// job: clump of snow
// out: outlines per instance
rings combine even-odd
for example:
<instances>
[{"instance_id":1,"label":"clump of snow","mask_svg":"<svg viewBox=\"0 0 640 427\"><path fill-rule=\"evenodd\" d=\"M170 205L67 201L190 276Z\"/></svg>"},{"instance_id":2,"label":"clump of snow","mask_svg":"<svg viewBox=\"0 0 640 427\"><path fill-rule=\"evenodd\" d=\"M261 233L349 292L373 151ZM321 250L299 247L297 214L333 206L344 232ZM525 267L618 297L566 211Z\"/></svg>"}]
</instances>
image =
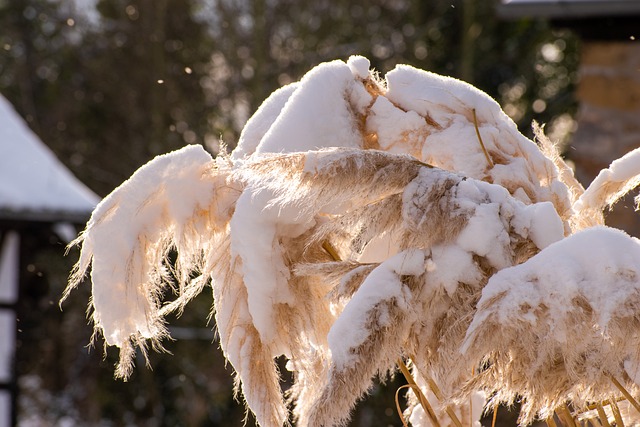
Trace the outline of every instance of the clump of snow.
<instances>
[{"instance_id":1,"label":"clump of snow","mask_svg":"<svg viewBox=\"0 0 640 427\"><path fill-rule=\"evenodd\" d=\"M361 79L365 79L369 77L369 73L370 63L368 59L362 56L355 55L348 58L347 64L355 77L357 77Z\"/></svg>"},{"instance_id":2,"label":"clump of snow","mask_svg":"<svg viewBox=\"0 0 640 427\"><path fill-rule=\"evenodd\" d=\"M358 290L349 301L341 315L332 326L328 336L328 340L333 362L337 370L342 370L347 366L352 365L358 356L352 350L365 342L371 333L369 314L372 310L376 310L386 302L392 301L402 310L406 310L411 301L411 292L403 283L400 276L419 276L424 272L425 254L420 250L409 250L396 255L388 259L370 273ZM391 320L384 308L377 312L377 327L389 326Z\"/></svg>"},{"instance_id":3,"label":"clump of snow","mask_svg":"<svg viewBox=\"0 0 640 427\"><path fill-rule=\"evenodd\" d=\"M484 289L482 297L478 303L481 308L501 293L508 292L496 314L498 323L507 324L515 318L523 318L521 307L527 305L534 307L544 304L549 311L548 321L554 325L554 334L547 338L561 342L567 339L564 321L572 301L576 296L584 297L594 309L597 317L595 326L605 334L613 315L632 315L633 312L623 313L627 301L640 291L640 242L619 230L605 227L596 227L582 231L551 245L546 249L523 264L502 270L494 275ZM473 335L475 328L491 314L480 308L468 330L468 336ZM525 319L536 320L529 311Z\"/></svg>"},{"instance_id":4,"label":"clump of snow","mask_svg":"<svg viewBox=\"0 0 640 427\"><path fill-rule=\"evenodd\" d=\"M480 90L462 81L411 67L406 65L398 65L395 69L386 74L388 90L386 95L391 101L407 110L413 110L424 116L430 116L437 122L448 120L457 113L462 115L470 109L476 109L479 119L483 122L496 122L506 116L496 101Z\"/></svg>"},{"instance_id":5,"label":"clump of snow","mask_svg":"<svg viewBox=\"0 0 640 427\"><path fill-rule=\"evenodd\" d=\"M299 83L292 83L276 90L266 99L248 121L242 131L237 146L230 155L233 160L238 161L253 154L260 143L280 114L285 105L298 87Z\"/></svg>"},{"instance_id":6,"label":"clump of snow","mask_svg":"<svg viewBox=\"0 0 640 427\"><path fill-rule=\"evenodd\" d=\"M482 272L479 267L474 261L473 254L457 245L435 245L431 250L431 257L429 267L429 279L435 288L444 288L449 295L453 295L457 289L459 283L477 283L481 281L483 277Z\"/></svg>"},{"instance_id":7,"label":"clump of snow","mask_svg":"<svg viewBox=\"0 0 640 427\"><path fill-rule=\"evenodd\" d=\"M445 172L424 168L419 173L418 177L408 184L403 195L403 214L406 220L419 230L432 219L444 211L448 213L449 233L459 227L459 232L453 241L462 249L470 253L484 257L496 268L501 269L513 264L513 249L511 245L514 232L522 238L531 239L540 250L563 237L563 223L549 202L527 205L510 196L504 188L500 186L453 175ZM443 187L438 193L447 191L450 195L434 200L433 189Z\"/></svg>"},{"instance_id":8,"label":"clump of snow","mask_svg":"<svg viewBox=\"0 0 640 427\"><path fill-rule=\"evenodd\" d=\"M564 230L563 225L558 215L553 206L550 202L539 203L525 206L523 212L513 220L512 224L516 230L520 235L527 235L539 249L543 249L564 237ZM528 220L528 223L523 222Z\"/></svg>"},{"instance_id":9,"label":"clump of snow","mask_svg":"<svg viewBox=\"0 0 640 427\"><path fill-rule=\"evenodd\" d=\"M290 273L283 257L278 230L284 228L295 229L298 224L309 223L309 218L299 218L299 209L295 206L284 207L280 205L273 206L272 201L276 196L268 190L254 190L249 186L237 200L234 214L230 222L231 252L232 257L239 256L242 260L239 274L243 276L248 295L248 305L250 314L263 342L272 343L277 335L277 325L273 309L278 304L293 304L295 301L288 288Z\"/></svg>"},{"instance_id":10,"label":"clump of snow","mask_svg":"<svg viewBox=\"0 0 640 427\"><path fill-rule=\"evenodd\" d=\"M315 150L325 147L361 147L361 137L358 127L358 120L354 113L359 112L371 101L370 95L364 90L361 83L356 80L349 66L340 60L322 64L305 75L282 109L281 113L263 137L256 149L256 153L281 152L291 152ZM354 112L351 107L352 103L359 108Z\"/></svg>"},{"instance_id":11,"label":"clump of snow","mask_svg":"<svg viewBox=\"0 0 640 427\"><path fill-rule=\"evenodd\" d=\"M380 96L375 101L372 107L366 123L367 131L376 134L378 143L381 149L387 151L394 153L402 153L411 154L417 157L423 157L419 147L414 147L406 142L411 141L419 141L423 143L429 132L427 125L424 118L414 111L405 111L395 106L386 97Z\"/></svg>"}]
</instances>

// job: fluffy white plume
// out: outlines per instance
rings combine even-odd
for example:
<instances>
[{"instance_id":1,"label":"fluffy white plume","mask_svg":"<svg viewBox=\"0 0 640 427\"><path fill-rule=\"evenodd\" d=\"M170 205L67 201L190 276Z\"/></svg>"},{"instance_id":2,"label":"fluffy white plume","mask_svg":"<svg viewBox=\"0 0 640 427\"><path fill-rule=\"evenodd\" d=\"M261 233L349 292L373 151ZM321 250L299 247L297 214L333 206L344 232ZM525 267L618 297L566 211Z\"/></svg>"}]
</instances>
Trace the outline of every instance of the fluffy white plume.
<instances>
[{"instance_id":1,"label":"fluffy white plume","mask_svg":"<svg viewBox=\"0 0 640 427\"><path fill-rule=\"evenodd\" d=\"M487 364L488 368L472 381L475 386L482 385L493 398L493 403L511 403L521 396L524 402L520 423L528 424L536 414L545 419L558 407L570 399L578 407L586 408L588 403L605 401L615 397L619 391L609 377L619 378L631 390L638 390L634 380L640 365L640 341L638 333L640 306L640 241L618 230L602 227L595 227L577 233L552 245L523 264L502 270L493 275L484 289L462 350L468 357Z\"/></svg>"},{"instance_id":2,"label":"fluffy white plume","mask_svg":"<svg viewBox=\"0 0 640 427\"><path fill-rule=\"evenodd\" d=\"M180 309L211 282L221 349L236 371L236 386L261 426L278 427L295 420L299 426L344 425L356 401L367 392L375 376L395 371L395 363L406 359L418 389L408 392L409 405L405 413L414 426L430 425L435 416L443 426L477 423L486 392L491 405L524 397L523 424L536 415L547 418L568 402L580 408L588 402L614 399L621 388L638 392L640 307L640 243L618 231L596 227L603 223L602 209L638 184L639 156L636 151L611 164L585 192L552 144L536 127L538 145L521 134L495 101L467 83L400 65L380 81L363 56L319 65L300 80L273 93L248 122L233 153L213 159L200 147L191 146L152 160L101 202L77 242L82 245L79 262L63 298L77 285L91 266L93 322L108 344L122 348L117 376L128 376L136 344L144 351L146 339L160 347L166 313ZM274 358L284 355L295 380L285 399ZM176 264L167 261L168 251L176 251ZM420 399L427 394L432 406Z\"/></svg>"},{"instance_id":3,"label":"fluffy white plume","mask_svg":"<svg viewBox=\"0 0 640 427\"><path fill-rule=\"evenodd\" d=\"M141 168L128 180L115 190L97 206L83 233L72 244L83 244L80 258L63 299L80 282L91 264L92 296L91 305L96 331L104 336L106 344L122 348L118 376L126 377L130 371L133 356L132 345L142 345L145 339L152 339L155 345L166 333L160 310L160 298L168 281L169 272L164 263L168 250L175 247L178 253L177 272L182 294L190 273L200 262L202 250L212 242L210 236L216 233L219 226L214 215L232 208L222 200L213 200L217 189L225 180L212 176L215 166L210 156L199 146L188 146L175 152L158 157Z\"/></svg>"},{"instance_id":4,"label":"fluffy white plume","mask_svg":"<svg viewBox=\"0 0 640 427\"><path fill-rule=\"evenodd\" d=\"M609 168L602 170L575 203L574 209L579 212L584 212L583 217L590 217L601 216L601 212L606 208L610 208L614 204L620 199L640 184L640 149L635 149L619 159L613 161ZM638 197L635 202L638 204Z\"/></svg>"}]
</instances>

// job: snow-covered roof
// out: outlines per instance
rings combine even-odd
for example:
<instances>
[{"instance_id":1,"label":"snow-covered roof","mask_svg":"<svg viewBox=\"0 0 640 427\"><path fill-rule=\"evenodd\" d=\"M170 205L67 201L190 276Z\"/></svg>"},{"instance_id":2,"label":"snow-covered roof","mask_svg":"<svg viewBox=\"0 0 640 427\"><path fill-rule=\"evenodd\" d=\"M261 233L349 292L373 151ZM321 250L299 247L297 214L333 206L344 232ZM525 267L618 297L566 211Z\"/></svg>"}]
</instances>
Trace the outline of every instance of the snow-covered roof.
<instances>
[{"instance_id":1,"label":"snow-covered roof","mask_svg":"<svg viewBox=\"0 0 640 427\"><path fill-rule=\"evenodd\" d=\"M636 0L522 0L502 0L497 9L500 15L507 18L519 18L525 16L529 16L549 18L578 19L592 17L628 16L630 14L636 14L640 13L640 3Z\"/></svg>"},{"instance_id":2,"label":"snow-covered roof","mask_svg":"<svg viewBox=\"0 0 640 427\"><path fill-rule=\"evenodd\" d=\"M51 221L81 221L87 218L99 200L99 197L78 180L58 159L54 154L35 134L7 100L0 94L0 219L42 220Z\"/></svg>"}]
</instances>

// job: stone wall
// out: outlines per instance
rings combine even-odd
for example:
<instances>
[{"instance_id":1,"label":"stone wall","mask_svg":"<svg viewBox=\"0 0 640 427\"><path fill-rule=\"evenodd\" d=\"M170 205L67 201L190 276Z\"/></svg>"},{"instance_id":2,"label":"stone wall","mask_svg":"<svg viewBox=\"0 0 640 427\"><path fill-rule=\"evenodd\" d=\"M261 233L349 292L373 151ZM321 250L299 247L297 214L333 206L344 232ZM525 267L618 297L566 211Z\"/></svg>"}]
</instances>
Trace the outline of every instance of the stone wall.
<instances>
[{"instance_id":1,"label":"stone wall","mask_svg":"<svg viewBox=\"0 0 640 427\"><path fill-rule=\"evenodd\" d=\"M571 148L566 155L576 163L576 176L586 187L602 168L606 168L613 160L640 146L640 40L627 42L584 42L582 49L580 76L577 92L577 97L580 104L576 119L578 126L571 142ZM640 212L634 212L633 197L628 197L616 205L607 216L607 224L625 230L636 237L640 237ZM637 189L632 195L638 194Z\"/></svg>"}]
</instances>

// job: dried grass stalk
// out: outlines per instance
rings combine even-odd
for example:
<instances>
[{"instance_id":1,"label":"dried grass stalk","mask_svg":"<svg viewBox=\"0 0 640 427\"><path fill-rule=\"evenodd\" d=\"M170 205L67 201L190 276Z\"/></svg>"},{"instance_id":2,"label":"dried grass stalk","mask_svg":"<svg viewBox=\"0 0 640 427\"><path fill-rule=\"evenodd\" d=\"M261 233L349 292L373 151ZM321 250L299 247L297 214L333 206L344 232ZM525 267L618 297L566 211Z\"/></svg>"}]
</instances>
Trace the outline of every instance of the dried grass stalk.
<instances>
[{"instance_id":1,"label":"dried grass stalk","mask_svg":"<svg viewBox=\"0 0 640 427\"><path fill-rule=\"evenodd\" d=\"M603 404L598 403L596 406L597 412L598 412L598 416L600 421L604 427L611 427L610 423L609 422L608 417L602 405Z\"/></svg>"},{"instance_id":2,"label":"dried grass stalk","mask_svg":"<svg viewBox=\"0 0 640 427\"><path fill-rule=\"evenodd\" d=\"M488 152L487 151L483 141L479 130L478 125L476 110L472 108L473 120L475 129L478 141L481 147L487 161L487 162L492 169L494 165L494 164Z\"/></svg>"},{"instance_id":3,"label":"dried grass stalk","mask_svg":"<svg viewBox=\"0 0 640 427\"><path fill-rule=\"evenodd\" d=\"M398 393L402 388L409 387L417 397L421 406L428 416L434 426L439 427L440 424L434 411L428 400L424 395L422 391L413 378L409 370L402 359L398 359L397 364L408 383L408 384L401 386L396 392L396 406L404 425L406 425L404 418L397 399Z\"/></svg>"},{"instance_id":4,"label":"dried grass stalk","mask_svg":"<svg viewBox=\"0 0 640 427\"><path fill-rule=\"evenodd\" d=\"M616 426L623 427L625 426L625 424L619 408L616 401L614 400L610 400L609 403L613 413L616 422Z\"/></svg>"}]
</instances>

